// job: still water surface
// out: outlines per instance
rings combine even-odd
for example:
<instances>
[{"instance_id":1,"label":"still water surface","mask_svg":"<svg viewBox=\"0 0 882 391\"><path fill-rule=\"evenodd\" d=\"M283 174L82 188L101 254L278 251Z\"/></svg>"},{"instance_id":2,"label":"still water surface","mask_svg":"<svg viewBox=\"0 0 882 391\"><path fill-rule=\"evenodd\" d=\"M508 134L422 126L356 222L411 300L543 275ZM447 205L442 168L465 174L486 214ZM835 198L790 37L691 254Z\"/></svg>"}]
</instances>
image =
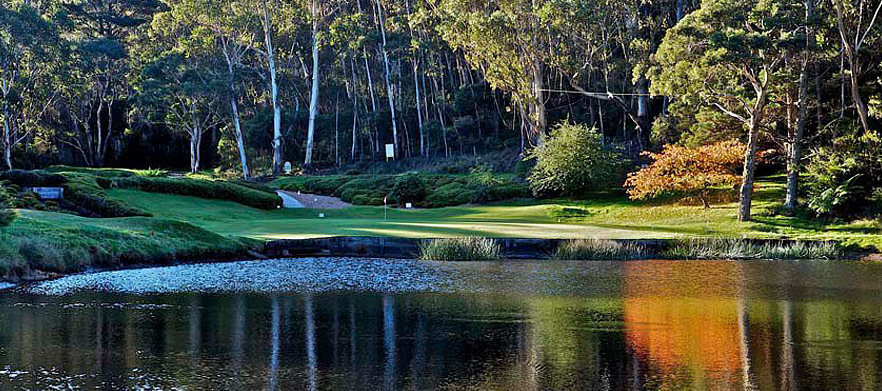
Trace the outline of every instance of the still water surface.
<instances>
[{"instance_id":1,"label":"still water surface","mask_svg":"<svg viewBox=\"0 0 882 391\"><path fill-rule=\"evenodd\" d=\"M206 265L115 272L72 277L0 293L0 389L196 389L200 390L431 389L521 390L634 389L882 389L882 265L841 262L576 262L436 263L380 260L298 259Z\"/></svg>"}]
</instances>

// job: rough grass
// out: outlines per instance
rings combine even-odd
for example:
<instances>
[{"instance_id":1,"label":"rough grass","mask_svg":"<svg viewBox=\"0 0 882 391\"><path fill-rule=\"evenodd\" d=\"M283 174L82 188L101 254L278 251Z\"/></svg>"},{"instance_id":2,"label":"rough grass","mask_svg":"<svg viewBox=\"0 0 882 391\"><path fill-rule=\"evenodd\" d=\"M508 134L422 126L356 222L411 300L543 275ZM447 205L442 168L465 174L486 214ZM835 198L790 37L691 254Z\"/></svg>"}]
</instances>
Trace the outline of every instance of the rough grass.
<instances>
[{"instance_id":1,"label":"rough grass","mask_svg":"<svg viewBox=\"0 0 882 391\"><path fill-rule=\"evenodd\" d=\"M599 239L579 239L562 242L551 256L551 259L558 260L619 260L644 259L652 256L652 251L644 245L631 242L625 243L621 243L613 240Z\"/></svg>"},{"instance_id":2,"label":"rough grass","mask_svg":"<svg viewBox=\"0 0 882 391\"><path fill-rule=\"evenodd\" d=\"M259 242L224 236L180 221L141 217L106 219L92 219L56 213L21 210L19 218L10 226L0 229L0 275L18 275L33 269L55 272L75 272L94 267L113 267L131 264L154 264L213 256L221 257L237 254L259 245Z\"/></svg>"},{"instance_id":3,"label":"rough grass","mask_svg":"<svg viewBox=\"0 0 882 391\"><path fill-rule=\"evenodd\" d=\"M498 260L502 257L500 245L494 239L488 238L467 237L465 238L452 238L430 239L423 241L420 245L420 253L419 258L423 260L448 261L483 261Z\"/></svg>"},{"instance_id":4,"label":"rough grass","mask_svg":"<svg viewBox=\"0 0 882 391\"><path fill-rule=\"evenodd\" d=\"M664 252L664 257L675 259L761 259L784 260L804 260L835 259L842 255L841 250L837 244L830 242L805 242L801 241L793 242L782 241L760 242L738 239L687 239L680 242Z\"/></svg>"}]
</instances>

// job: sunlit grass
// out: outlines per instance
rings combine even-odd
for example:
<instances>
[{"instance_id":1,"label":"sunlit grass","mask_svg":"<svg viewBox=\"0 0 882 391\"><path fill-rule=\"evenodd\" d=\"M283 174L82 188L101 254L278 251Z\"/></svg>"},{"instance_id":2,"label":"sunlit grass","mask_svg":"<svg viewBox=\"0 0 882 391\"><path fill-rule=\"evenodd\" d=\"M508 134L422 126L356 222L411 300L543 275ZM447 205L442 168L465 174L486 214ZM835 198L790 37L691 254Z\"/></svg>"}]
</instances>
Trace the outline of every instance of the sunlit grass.
<instances>
[{"instance_id":1,"label":"sunlit grass","mask_svg":"<svg viewBox=\"0 0 882 391\"><path fill-rule=\"evenodd\" d=\"M709 209L691 205L631 202L621 195L604 194L584 201L556 200L524 201L498 204L415 210L389 209L385 219L383 207L357 206L341 210L288 209L264 211L243 206L232 202L127 190L109 190L111 196L122 198L131 204L149 211L158 217L187 221L214 232L264 239L340 236L391 236L420 238L473 236L579 239L599 238L604 239L668 238L679 237L794 239L807 240L836 240L846 245L882 247L882 230L878 221L867 220L845 223L824 223L806 216L787 217L773 213L783 198L783 185L777 179L761 181L754 205L754 222L740 223L736 221L736 203L716 205Z\"/></svg>"}]
</instances>

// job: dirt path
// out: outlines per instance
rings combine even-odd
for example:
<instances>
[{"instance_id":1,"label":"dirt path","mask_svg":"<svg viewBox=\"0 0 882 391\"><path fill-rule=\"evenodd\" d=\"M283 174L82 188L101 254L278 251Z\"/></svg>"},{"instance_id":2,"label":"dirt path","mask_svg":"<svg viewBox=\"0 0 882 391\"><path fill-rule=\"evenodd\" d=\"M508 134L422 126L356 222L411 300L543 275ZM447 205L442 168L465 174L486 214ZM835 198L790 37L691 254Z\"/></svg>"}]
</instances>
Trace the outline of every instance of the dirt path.
<instances>
[{"instance_id":1,"label":"dirt path","mask_svg":"<svg viewBox=\"0 0 882 391\"><path fill-rule=\"evenodd\" d=\"M304 208L325 209L344 209L353 206L335 197L323 196L303 193L299 194L293 191L281 191L285 194L295 199L302 204Z\"/></svg>"}]
</instances>

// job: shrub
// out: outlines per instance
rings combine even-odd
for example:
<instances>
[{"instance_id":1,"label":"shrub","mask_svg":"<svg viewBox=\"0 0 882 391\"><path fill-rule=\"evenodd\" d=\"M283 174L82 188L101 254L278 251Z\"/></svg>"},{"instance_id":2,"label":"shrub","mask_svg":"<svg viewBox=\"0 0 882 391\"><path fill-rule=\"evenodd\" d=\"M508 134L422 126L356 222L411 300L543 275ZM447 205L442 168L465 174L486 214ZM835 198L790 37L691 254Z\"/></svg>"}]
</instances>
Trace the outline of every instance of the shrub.
<instances>
[{"instance_id":1,"label":"shrub","mask_svg":"<svg viewBox=\"0 0 882 391\"><path fill-rule=\"evenodd\" d=\"M453 175L413 173L398 175L373 175L302 177L284 178L275 181L271 184L283 190L298 191L339 197L345 201L360 205L382 205L382 199L388 195L391 203L402 203L411 202L418 206L431 208L489 201L496 201L522 197L528 194L528 190L523 183L487 172L482 171L466 175Z\"/></svg>"},{"instance_id":2,"label":"shrub","mask_svg":"<svg viewBox=\"0 0 882 391\"><path fill-rule=\"evenodd\" d=\"M282 206L282 199L276 194L254 189L226 181L217 181L182 178L136 177L115 179L114 185L121 188L134 188L144 191L158 193L163 193L233 201L245 205L261 209L276 209Z\"/></svg>"},{"instance_id":3,"label":"shrub","mask_svg":"<svg viewBox=\"0 0 882 391\"><path fill-rule=\"evenodd\" d=\"M392 199L399 203L411 202L416 204L422 202L428 193L425 182L419 174L415 173L410 174L406 174L396 177L390 195Z\"/></svg>"},{"instance_id":4,"label":"shrub","mask_svg":"<svg viewBox=\"0 0 882 391\"><path fill-rule=\"evenodd\" d=\"M424 241L420 244L420 259L425 260L448 261L480 261L499 260L501 257L501 248L495 239L485 238L470 237L468 238L432 239Z\"/></svg>"},{"instance_id":5,"label":"shrub","mask_svg":"<svg viewBox=\"0 0 882 391\"><path fill-rule=\"evenodd\" d=\"M631 199L636 200L655 198L664 195L684 197L697 196L701 201L705 208L709 208L708 195L712 188L729 186L733 191L735 185L741 181L741 177L737 174L746 147L735 139L704 146L692 148L672 145L666 145L662 153L644 153L654 160L652 164L630 175L625 183Z\"/></svg>"},{"instance_id":6,"label":"shrub","mask_svg":"<svg viewBox=\"0 0 882 391\"><path fill-rule=\"evenodd\" d=\"M678 259L833 259L841 256L841 249L833 242L791 242L787 241L761 242L739 239L692 239L679 242L664 252L664 257Z\"/></svg>"},{"instance_id":7,"label":"shrub","mask_svg":"<svg viewBox=\"0 0 882 391\"><path fill-rule=\"evenodd\" d=\"M591 239L582 239L578 240L569 240L561 243L550 258L557 260L616 260L643 259L651 256L652 252L645 246L630 242L624 244L613 240Z\"/></svg>"},{"instance_id":8,"label":"shrub","mask_svg":"<svg viewBox=\"0 0 882 391\"><path fill-rule=\"evenodd\" d=\"M85 209L103 217L121 217L144 216L151 216L148 212L132 206L123 201L107 197L103 189L99 184L96 177L92 175L81 173L68 172L61 174L68 180L64 186L65 198L81 208Z\"/></svg>"},{"instance_id":9,"label":"shrub","mask_svg":"<svg viewBox=\"0 0 882 391\"><path fill-rule=\"evenodd\" d=\"M0 182L0 227L6 226L12 223L16 216L15 212L11 208L11 200L6 188L2 182Z\"/></svg>"},{"instance_id":10,"label":"shrub","mask_svg":"<svg viewBox=\"0 0 882 391\"><path fill-rule=\"evenodd\" d=\"M874 133L861 138L844 137L835 140L833 146L816 149L811 155L806 168L807 184L807 206L818 215L829 216L841 216L854 215L863 211L855 205L866 205L877 189L882 188L882 140L878 140Z\"/></svg>"},{"instance_id":11,"label":"shrub","mask_svg":"<svg viewBox=\"0 0 882 391\"><path fill-rule=\"evenodd\" d=\"M584 196L586 192L603 188L618 180L621 160L620 154L603 146L602 135L582 125L578 125L567 122L562 122L554 127L548 136L543 136L540 145L529 153L529 157L537 161L528 179L532 192L538 196L549 196L560 195L572 197Z\"/></svg>"},{"instance_id":12,"label":"shrub","mask_svg":"<svg viewBox=\"0 0 882 391\"><path fill-rule=\"evenodd\" d=\"M6 180L21 187L29 186L34 187L59 187L67 183L67 179L64 176L43 170L35 170L31 171L23 170L11 170L0 173L0 179Z\"/></svg>"},{"instance_id":13,"label":"shrub","mask_svg":"<svg viewBox=\"0 0 882 391\"><path fill-rule=\"evenodd\" d=\"M464 184L457 182L453 182L442 186L435 189L426 199L427 204L433 207L442 207L466 204L476 202L479 196L478 192L468 188Z\"/></svg>"}]
</instances>

